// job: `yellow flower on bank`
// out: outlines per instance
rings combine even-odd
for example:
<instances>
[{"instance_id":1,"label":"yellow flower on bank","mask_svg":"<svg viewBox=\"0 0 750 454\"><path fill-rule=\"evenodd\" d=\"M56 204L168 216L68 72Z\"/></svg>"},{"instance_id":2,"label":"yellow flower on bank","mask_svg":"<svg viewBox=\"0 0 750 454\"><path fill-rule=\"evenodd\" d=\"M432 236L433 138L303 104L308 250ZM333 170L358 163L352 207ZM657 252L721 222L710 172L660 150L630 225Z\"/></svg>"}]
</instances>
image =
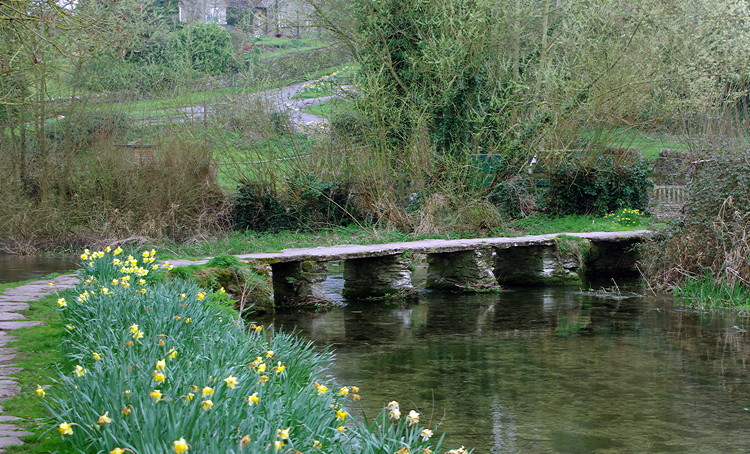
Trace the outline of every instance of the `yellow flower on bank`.
<instances>
[{"instance_id":1,"label":"yellow flower on bank","mask_svg":"<svg viewBox=\"0 0 750 454\"><path fill-rule=\"evenodd\" d=\"M317 388L318 393L321 395L326 393L328 389L328 387L324 385L318 385Z\"/></svg>"},{"instance_id":2,"label":"yellow flower on bank","mask_svg":"<svg viewBox=\"0 0 750 454\"><path fill-rule=\"evenodd\" d=\"M59 298L57 301L58 306L62 308L63 308L67 307L67 301L64 299L66 298Z\"/></svg>"},{"instance_id":3,"label":"yellow flower on bank","mask_svg":"<svg viewBox=\"0 0 750 454\"><path fill-rule=\"evenodd\" d=\"M257 370L258 373L265 373L267 369L267 365L264 363L262 363L258 365Z\"/></svg>"},{"instance_id":4,"label":"yellow flower on bank","mask_svg":"<svg viewBox=\"0 0 750 454\"><path fill-rule=\"evenodd\" d=\"M126 416L130 414L133 409L133 407L131 406L125 406L121 412L121 413Z\"/></svg>"},{"instance_id":5,"label":"yellow flower on bank","mask_svg":"<svg viewBox=\"0 0 750 454\"><path fill-rule=\"evenodd\" d=\"M79 365L76 365L74 370L74 374L78 377L82 377L87 373L87 369L86 369Z\"/></svg>"},{"instance_id":6,"label":"yellow flower on bank","mask_svg":"<svg viewBox=\"0 0 750 454\"><path fill-rule=\"evenodd\" d=\"M153 380L157 383L162 383L165 381L166 377L161 373L157 371L155 371L153 378Z\"/></svg>"},{"instance_id":7,"label":"yellow flower on bank","mask_svg":"<svg viewBox=\"0 0 750 454\"><path fill-rule=\"evenodd\" d=\"M192 322L192 318L189 317L187 318L183 321L187 324L188 324Z\"/></svg>"},{"instance_id":8,"label":"yellow flower on bank","mask_svg":"<svg viewBox=\"0 0 750 454\"><path fill-rule=\"evenodd\" d=\"M202 402L202 409L205 411L211 410L212 409L214 405L212 401L213 400L205 400L203 401Z\"/></svg>"},{"instance_id":9,"label":"yellow flower on bank","mask_svg":"<svg viewBox=\"0 0 750 454\"><path fill-rule=\"evenodd\" d=\"M158 402L163 399L162 398L163 394L157 388L149 393L149 397L154 398L156 402Z\"/></svg>"},{"instance_id":10,"label":"yellow flower on bank","mask_svg":"<svg viewBox=\"0 0 750 454\"><path fill-rule=\"evenodd\" d=\"M340 426L335 429L341 433L342 433L348 428L345 426Z\"/></svg>"},{"instance_id":11,"label":"yellow flower on bank","mask_svg":"<svg viewBox=\"0 0 750 454\"><path fill-rule=\"evenodd\" d=\"M92 352L92 357L96 360L98 361L101 360L101 355L99 353L95 352L93 354Z\"/></svg>"},{"instance_id":12,"label":"yellow flower on bank","mask_svg":"<svg viewBox=\"0 0 750 454\"><path fill-rule=\"evenodd\" d=\"M179 295L181 299L185 299L187 298L186 294L182 293Z\"/></svg>"},{"instance_id":13,"label":"yellow flower on bank","mask_svg":"<svg viewBox=\"0 0 750 454\"><path fill-rule=\"evenodd\" d=\"M268 358L273 357L275 353L274 352L269 350L265 352L265 356Z\"/></svg>"},{"instance_id":14,"label":"yellow flower on bank","mask_svg":"<svg viewBox=\"0 0 750 454\"><path fill-rule=\"evenodd\" d=\"M173 349L170 350L167 355L170 360L174 359L178 354L178 351L173 348Z\"/></svg>"},{"instance_id":15,"label":"yellow flower on bank","mask_svg":"<svg viewBox=\"0 0 750 454\"><path fill-rule=\"evenodd\" d=\"M49 287L54 287L55 285L55 284L51 282L47 284Z\"/></svg>"},{"instance_id":16,"label":"yellow flower on bank","mask_svg":"<svg viewBox=\"0 0 750 454\"><path fill-rule=\"evenodd\" d=\"M251 437L248 435L246 435L242 437L240 441L240 448L243 449L251 442Z\"/></svg>"},{"instance_id":17,"label":"yellow flower on bank","mask_svg":"<svg viewBox=\"0 0 750 454\"><path fill-rule=\"evenodd\" d=\"M410 451L408 447L402 447L402 448L395 452L395 454L410 454Z\"/></svg>"},{"instance_id":18,"label":"yellow flower on bank","mask_svg":"<svg viewBox=\"0 0 750 454\"><path fill-rule=\"evenodd\" d=\"M38 385L35 391L38 396L44 398L46 394L45 390L40 386Z\"/></svg>"},{"instance_id":19,"label":"yellow flower on bank","mask_svg":"<svg viewBox=\"0 0 750 454\"><path fill-rule=\"evenodd\" d=\"M144 285L146 284L146 280L144 279L139 279L138 284L139 285Z\"/></svg>"},{"instance_id":20,"label":"yellow flower on bank","mask_svg":"<svg viewBox=\"0 0 750 454\"><path fill-rule=\"evenodd\" d=\"M160 371L164 371L166 367L166 362L163 358L162 360L159 360L156 362L155 369Z\"/></svg>"},{"instance_id":21,"label":"yellow flower on bank","mask_svg":"<svg viewBox=\"0 0 750 454\"><path fill-rule=\"evenodd\" d=\"M313 448L318 449L322 449L323 447L322 443L321 442L317 440L313 440Z\"/></svg>"},{"instance_id":22,"label":"yellow flower on bank","mask_svg":"<svg viewBox=\"0 0 750 454\"><path fill-rule=\"evenodd\" d=\"M139 330L139 325L135 324L132 324L129 329L130 333L133 334L137 333Z\"/></svg>"},{"instance_id":23,"label":"yellow flower on bank","mask_svg":"<svg viewBox=\"0 0 750 454\"><path fill-rule=\"evenodd\" d=\"M58 430L61 435L72 435L73 433L72 427L70 423L64 422L60 424L59 423Z\"/></svg>"},{"instance_id":24,"label":"yellow flower on bank","mask_svg":"<svg viewBox=\"0 0 750 454\"><path fill-rule=\"evenodd\" d=\"M260 399L257 392L256 392L251 395L247 397L248 404L252 406L254 404L258 404L260 401Z\"/></svg>"},{"instance_id":25,"label":"yellow flower on bank","mask_svg":"<svg viewBox=\"0 0 750 454\"><path fill-rule=\"evenodd\" d=\"M64 326L66 327L65 328L70 331L72 331L76 328L72 325L68 324Z\"/></svg>"},{"instance_id":26,"label":"yellow flower on bank","mask_svg":"<svg viewBox=\"0 0 750 454\"><path fill-rule=\"evenodd\" d=\"M224 380L226 384L229 388L234 389L238 382L238 381L237 377L231 376L228 377L224 379Z\"/></svg>"},{"instance_id":27,"label":"yellow flower on bank","mask_svg":"<svg viewBox=\"0 0 750 454\"><path fill-rule=\"evenodd\" d=\"M279 361L278 363L277 361L276 371L277 373L281 373L284 372L285 368L285 366Z\"/></svg>"},{"instance_id":28,"label":"yellow flower on bank","mask_svg":"<svg viewBox=\"0 0 750 454\"><path fill-rule=\"evenodd\" d=\"M210 396L214 394L214 392L213 388L209 387L204 387L201 392L201 397L203 397Z\"/></svg>"},{"instance_id":29,"label":"yellow flower on bank","mask_svg":"<svg viewBox=\"0 0 750 454\"><path fill-rule=\"evenodd\" d=\"M136 339L141 339L145 336L144 335L143 331L139 330L138 331L132 334L132 337Z\"/></svg>"},{"instance_id":30,"label":"yellow flower on bank","mask_svg":"<svg viewBox=\"0 0 750 454\"><path fill-rule=\"evenodd\" d=\"M266 375L262 375L259 377L259 381L262 385L263 384L270 380L270 379L271 378Z\"/></svg>"},{"instance_id":31,"label":"yellow flower on bank","mask_svg":"<svg viewBox=\"0 0 750 454\"><path fill-rule=\"evenodd\" d=\"M276 435L283 440L287 440L289 439L289 435L291 428L286 428L288 429L278 429Z\"/></svg>"},{"instance_id":32,"label":"yellow flower on bank","mask_svg":"<svg viewBox=\"0 0 750 454\"><path fill-rule=\"evenodd\" d=\"M192 401L194 398L195 394L191 392L186 395L182 397L188 402Z\"/></svg>"},{"instance_id":33,"label":"yellow flower on bank","mask_svg":"<svg viewBox=\"0 0 750 454\"><path fill-rule=\"evenodd\" d=\"M350 389L347 387L343 387L339 389L339 394L344 396L348 394L349 394Z\"/></svg>"},{"instance_id":34,"label":"yellow flower on bank","mask_svg":"<svg viewBox=\"0 0 750 454\"><path fill-rule=\"evenodd\" d=\"M406 419L409 425L410 426L418 423L419 421L419 413L414 410L411 410L407 416Z\"/></svg>"},{"instance_id":35,"label":"yellow flower on bank","mask_svg":"<svg viewBox=\"0 0 750 454\"><path fill-rule=\"evenodd\" d=\"M206 296L206 293L204 292L199 292L197 295L197 299L199 300L203 300Z\"/></svg>"},{"instance_id":36,"label":"yellow flower on bank","mask_svg":"<svg viewBox=\"0 0 750 454\"><path fill-rule=\"evenodd\" d=\"M101 425L113 423L112 422L111 418L109 418L108 413L108 411L106 412L98 418L97 423L97 424Z\"/></svg>"},{"instance_id":37,"label":"yellow flower on bank","mask_svg":"<svg viewBox=\"0 0 750 454\"><path fill-rule=\"evenodd\" d=\"M173 448L176 454L179 454L187 452L189 448L189 446L184 438L180 438L179 440L174 441L173 446Z\"/></svg>"},{"instance_id":38,"label":"yellow flower on bank","mask_svg":"<svg viewBox=\"0 0 750 454\"><path fill-rule=\"evenodd\" d=\"M283 448L285 445L286 444L281 441L277 440L274 443L275 450L277 451Z\"/></svg>"},{"instance_id":39,"label":"yellow flower on bank","mask_svg":"<svg viewBox=\"0 0 750 454\"><path fill-rule=\"evenodd\" d=\"M347 412L340 409L338 409L335 414L337 420L343 421L345 420L347 416Z\"/></svg>"},{"instance_id":40,"label":"yellow flower on bank","mask_svg":"<svg viewBox=\"0 0 750 454\"><path fill-rule=\"evenodd\" d=\"M126 452L125 450L118 447L117 447L111 451L110 452L109 454L123 454Z\"/></svg>"}]
</instances>

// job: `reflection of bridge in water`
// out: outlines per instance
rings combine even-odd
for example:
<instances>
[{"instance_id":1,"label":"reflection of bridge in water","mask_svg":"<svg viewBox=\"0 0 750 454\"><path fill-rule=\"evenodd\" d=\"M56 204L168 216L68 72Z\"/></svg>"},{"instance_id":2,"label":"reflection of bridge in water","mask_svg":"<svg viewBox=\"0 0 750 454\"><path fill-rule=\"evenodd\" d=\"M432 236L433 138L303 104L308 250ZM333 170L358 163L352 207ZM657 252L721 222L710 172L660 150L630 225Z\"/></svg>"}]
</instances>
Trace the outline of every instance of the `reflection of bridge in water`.
<instances>
[{"instance_id":1,"label":"reflection of bridge in water","mask_svg":"<svg viewBox=\"0 0 750 454\"><path fill-rule=\"evenodd\" d=\"M256 253L236 256L242 260L270 265L276 303L282 305L290 301L308 298L324 298L323 284L328 274L327 262L344 261L344 282L343 295L349 299L379 298L410 290L413 286L411 278L415 257L425 255L427 264L427 288L454 291L476 291L503 284L526 285L578 282L582 276L617 276L637 274L636 263L637 253L633 246L649 237L650 231L637 231L539 235L510 238L490 238L447 240L429 240L369 245L344 245L328 247L286 249L276 253Z\"/></svg>"}]
</instances>

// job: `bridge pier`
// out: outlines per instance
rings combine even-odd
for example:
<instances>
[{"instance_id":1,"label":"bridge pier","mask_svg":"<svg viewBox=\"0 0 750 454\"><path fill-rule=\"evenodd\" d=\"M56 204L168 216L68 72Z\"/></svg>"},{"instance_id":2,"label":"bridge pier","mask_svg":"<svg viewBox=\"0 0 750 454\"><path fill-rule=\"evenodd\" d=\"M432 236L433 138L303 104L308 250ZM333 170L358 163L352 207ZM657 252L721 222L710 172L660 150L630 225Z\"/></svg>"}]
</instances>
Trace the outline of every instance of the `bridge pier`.
<instances>
[{"instance_id":1,"label":"bridge pier","mask_svg":"<svg viewBox=\"0 0 750 454\"><path fill-rule=\"evenodd\" d=\"M499 284L524 285L573 283L582 282L578 272L583 266L581 256L578 250L565 247L560 247L560 243L555 241L550 244L520 245L502 248L496 248L495 273Z\"/></svg>"},{"instance_id":2,"label":"bridge pier","mask_svg":"<svg viewBox=\"0 0 750 454\"><path fill-rule=\"evenodd\" d=\"M344 261L344 281L343 296L351 299L381 298L413 289L411 281L412 265L407 253L391 255L363 258L348 259Z\"/></svg>"},{"instance_id":3,"label":"bridge pier","mask_svg":"<svg viewBox=\"0 0 750 454\"><path fill-rule=\"evenodd\" d=\"M307 261L291 261L271 265L273 282L274 299L276 304L280 306L288 305L308 299L325 300L324 294L323 283L326 279L328 270L327 262Z\"/></svg>"},{"instance_id":4,"label":"bridge pier","mask_svg":"<svg viewBox=\"0 0 750 454\"><path fill-rule=\"evenodd\" d=\"M427 275L426 288L433 289L455 291L475 291L499 286L493 271L492 249L477 249L467 251L432 253L427 255Z\"/></svg>"},{"instance_id":5,"label":"bridge pier","mask_svg":"<svg viewBox=\"0 0 750 454\"><path fill-rule=\"evenodd\" d=\"M593 241L590 250L587 255L586 264L586 274L592 276L636 276L640 273L637 267L637 263L639 256L636 246L640 240L638 239L626 239L621 241Z\"/></svg>"}]
</instances>

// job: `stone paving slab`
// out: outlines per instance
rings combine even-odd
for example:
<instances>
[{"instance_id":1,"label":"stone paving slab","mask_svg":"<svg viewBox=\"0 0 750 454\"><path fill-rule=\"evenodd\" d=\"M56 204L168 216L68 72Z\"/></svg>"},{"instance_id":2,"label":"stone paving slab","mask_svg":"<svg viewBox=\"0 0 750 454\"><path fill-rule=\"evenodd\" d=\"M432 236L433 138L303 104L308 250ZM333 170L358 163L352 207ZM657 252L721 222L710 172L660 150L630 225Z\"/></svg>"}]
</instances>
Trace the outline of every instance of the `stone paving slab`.
<instances>
[{"instance_id":1,"label":"stone paving slab","mask_svg":"<svg viewBox=\"0 0 750 454\"><path fill-rule=\"evenodd\" d=\"M17 287L5 290L3 295L0 295L0 401L15 396L20 392L20 388L12 375L23 370L15 365L16 355L16 350L6 346L14 340L9 332L15 329L40 325L43 322L25 320L24 315L17 313L29 309L29 303L40 299L46 296L75 286L79 279L74 275L63 275L48 281L36 281ZM20 419L19 418L5 414L0 405L0 454L6 453L4 448L23 444L21 437L34 435L19 428L11 423ZM54 285L50 286L51 281Z\"/></svg>"}]
</instances>

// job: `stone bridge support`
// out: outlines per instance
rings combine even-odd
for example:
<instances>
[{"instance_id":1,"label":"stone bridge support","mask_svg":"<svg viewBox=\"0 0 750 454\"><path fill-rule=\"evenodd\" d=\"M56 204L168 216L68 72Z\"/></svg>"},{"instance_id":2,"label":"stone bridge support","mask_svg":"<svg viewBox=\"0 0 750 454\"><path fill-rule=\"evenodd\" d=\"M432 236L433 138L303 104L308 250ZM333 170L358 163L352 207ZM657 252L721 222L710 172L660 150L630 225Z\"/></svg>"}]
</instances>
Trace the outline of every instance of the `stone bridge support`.
<instances>
[{"instance_id":1,"label":"stone bridge support","mask_svg":"<svg viewBox=\"0 0 750 454\"><path fill-rule=\"evenodd\" d=\"M441 290L458 291L476 291L498 286L493 269L493 252L491 248L452 252L432 253L427 255L427 275L426 288Z\"/></svg>"},{"instance_id":2,"label":"stone bridge support","mask_svg":"<svg viewBox=\"0 0 750 454\"><path fill-rule=\"evenodd\" d=\"M312 298L315 299L325 299L324 294L323 283L328 275L327 262L305 261L293 261L289 262L271 264L273 283L274 299L276 304L281 306L294 303L298 301Z\"/></svg>"},{"instance_id":3,"label":"stone bridge support","mask_svg":"<svg viewBox=\"0 0 750 454\"><path fill-rule=\"evenodd\" d=\"M413 289L411 281L412 264L408 254L397 254L376 257L348 259L344 261L344 281L343 296L351 299L382 298Z\"/></svg>"},{"instance_id":4,"label":"stone bridge support","mask_svg":"<svg viewBox=\"0 0 750 454\"><path fill-rule=\"evenodd\" d=\"M495 274L500 284L525 285L574 283L582 281L578 273L583 265L579 251L561 247L557 241L550 244L522 245L496 249Z\"/></svg>"},{"instance_id":5,"label":"stone bridge support","mask_svg":"<svg viewBox=\"0 0 750 454\"><path fill-rule=\"evenodd\" d=\"M628 239L620 241L593 241L590 249L587 254L585 271L587 275L594 276L636 276L640 273L636 265L639 258L637 246L639 239Z\"/></svg>"}]
</instances>

